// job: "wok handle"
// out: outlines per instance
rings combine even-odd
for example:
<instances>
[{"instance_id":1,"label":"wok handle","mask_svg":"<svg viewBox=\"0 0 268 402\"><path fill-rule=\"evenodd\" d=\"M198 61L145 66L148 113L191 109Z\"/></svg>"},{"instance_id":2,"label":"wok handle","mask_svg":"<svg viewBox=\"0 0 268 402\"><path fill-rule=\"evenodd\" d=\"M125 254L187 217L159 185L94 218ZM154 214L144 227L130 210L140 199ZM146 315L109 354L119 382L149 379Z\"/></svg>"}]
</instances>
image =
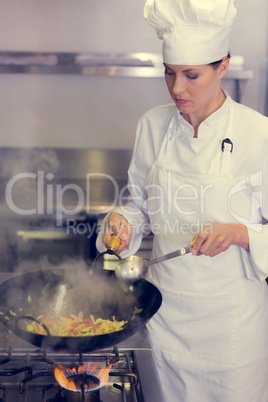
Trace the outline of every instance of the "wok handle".
<instances>
[{"instance_id":1,"label":"wok handle","mask_svg":"<svg viewBox=\"0 0 268 402\"><path fill-rule=\"evenodd\" d=\"M114 255L120 260L122 259L121 256L116 253L119 247L120 247L121 241L119 237L117 235L113 234L112 235L107 248L106 251L105 251L101 253L96 256L93 262L93 268L99 259L99 258L106 254Z\"/></svg>"},{"instance_id":2,"label":"wok handle","mask_svg":"<svg viewBox=\"0 0 268 402\"><path fill-rule=\"evenodd\" d=\"M187 245L189 246L183 247L175 251L162 256L152 260L145 261L146 268L156 263L162 262L166 260L174 258L191 252L192 248L192 245Z\"/></svg>"},{"instance_id":3,"label":"wok handle","mask_svg":"<svg viewBox=\"0 0 268 402\"><path fill-rule=\"evenodd\" d=\"M116 253L116 252L120 246L121 242L120 238L116 235L114 233L111 237L111 239L108 245L107 250L108 251L112 251L110 252Z\"/></svg>"}]
</instances>

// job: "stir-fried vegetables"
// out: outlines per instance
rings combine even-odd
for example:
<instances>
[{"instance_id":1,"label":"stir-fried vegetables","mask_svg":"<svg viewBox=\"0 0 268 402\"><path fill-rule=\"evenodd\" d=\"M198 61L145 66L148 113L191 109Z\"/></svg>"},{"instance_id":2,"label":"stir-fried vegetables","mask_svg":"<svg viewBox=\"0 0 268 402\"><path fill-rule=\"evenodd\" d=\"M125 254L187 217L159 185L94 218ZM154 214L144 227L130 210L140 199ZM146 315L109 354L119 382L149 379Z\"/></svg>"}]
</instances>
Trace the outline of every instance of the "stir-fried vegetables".
<instances>
[{"instance_id":1,"label":"stir-fried vegetables","mask_svg":"<svg viewBox=\"0 0 268 402\"><path fill-rule=\"evenodd\" d=\"M108 319L107 320L100 318L95 319L93 315L90 315L90 318L83 318L83 313L79 312L78 316L73 314L69 314L68 316L61 316L53 317L49 314L45 316L40 316L36 318L43 323L50 330L50 335L55 336L88 336L105 334L122 330L124 325L128 321L117 321L114 315L112 321ZM27 331L35 333L42 335L47 335L46 331L41 325L34 321L30 321L32 322L26 326Z\"/></svg>"}]
</instances>

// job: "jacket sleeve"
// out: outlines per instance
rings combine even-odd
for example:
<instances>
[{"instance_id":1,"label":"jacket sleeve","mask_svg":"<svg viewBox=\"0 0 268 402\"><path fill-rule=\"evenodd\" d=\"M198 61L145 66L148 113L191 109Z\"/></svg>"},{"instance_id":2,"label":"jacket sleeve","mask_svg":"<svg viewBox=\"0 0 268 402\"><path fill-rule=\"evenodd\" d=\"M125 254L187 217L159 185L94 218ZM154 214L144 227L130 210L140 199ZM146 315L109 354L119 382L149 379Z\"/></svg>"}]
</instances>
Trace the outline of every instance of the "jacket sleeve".
<instances>
[{"instance_id":1,"label":"jacket sleeve","mask_svg":"<svg viewBox=\"0 0 268 402\"><path fill-rule=\"evenodd\" d=\"M249 256L254 276L263 281L268 277L268 166L267 157L263 165L263 169L259 170L256 174L251 177L257 177L257 181L251 183L252 189L251 197L252 207L252 211L258 209L259 215L261 215L261 221L257 223L251 223L246 225L248 230L249 240Z\"/></svg>"}]
</instances>

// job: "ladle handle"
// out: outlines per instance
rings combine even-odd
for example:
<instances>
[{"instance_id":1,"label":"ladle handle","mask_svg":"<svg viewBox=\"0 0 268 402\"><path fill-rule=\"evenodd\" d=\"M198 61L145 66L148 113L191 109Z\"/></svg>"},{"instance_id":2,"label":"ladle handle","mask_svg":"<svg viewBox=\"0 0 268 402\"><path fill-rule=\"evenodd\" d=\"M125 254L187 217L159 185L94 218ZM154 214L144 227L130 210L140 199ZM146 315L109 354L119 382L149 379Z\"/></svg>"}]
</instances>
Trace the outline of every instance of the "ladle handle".
<instances>
[{"instance_id":1,"label":"ladle handle","mask_svg":"<svg viewBox=\"0 0 268 402\"><path fill-rule=\"evenodd\" d=\"M117 253L116 252L120 246L121 242L120 238L116 235L114 233L111 237L109 244L108 243L107 251L112 251L113 253Z\"/></svg>"},{"instance_id":2,"label":"ladle handle","mask_svg":"<svg viewBox=\"0 0 268 402\"><path fill-rule=\"evenodd\" d=\"M151 260L144 261L144 266L145 264L147 268L148 267L156 263L162 262L176 257L181 256L190 252L191 252L192 248L192 245L187 245L189 246L183 247L175 251L162 256L155 259Z\"/></svg>"}]
</instances>

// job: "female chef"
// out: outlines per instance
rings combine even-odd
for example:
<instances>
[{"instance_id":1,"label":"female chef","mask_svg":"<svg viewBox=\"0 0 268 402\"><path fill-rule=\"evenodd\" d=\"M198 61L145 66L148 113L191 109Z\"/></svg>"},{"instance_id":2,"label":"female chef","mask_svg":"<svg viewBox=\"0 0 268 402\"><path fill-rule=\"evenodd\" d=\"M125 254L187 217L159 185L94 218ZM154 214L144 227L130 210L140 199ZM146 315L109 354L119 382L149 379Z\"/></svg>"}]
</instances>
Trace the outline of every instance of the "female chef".
<instances>
[{"instance_id":1,"label":"female chef","mask_svg":"<svg viewBox=\"0 0 268 402\"><path fill-rule=\"evenodd\" d=\"M163 41L163 55L166 84L174 103L149 110L139 121L135 145L129 171L129 188L131 196L128 204L110 213L106 219L105 234L98 237L97 246L101 251L107 245L112 233L118 234L121 240L120 252L123 257L133 255L139 247L143 235L150 230L154 233L152 258L175 250L192 242L192 253L151 267L146 278L160 288L164 303L148 325L157 368L167 401L196 402L268 402L268 291L265 279L268 275L268 231L264 221L268 216L268 162L268 119L248 108L234 102L221 86L221 82L227 71L229 63L228 51L231 28L236 12L232 0L203 1L147 0L145 7L145 18Z\"/></svg>"}]
</instances>

